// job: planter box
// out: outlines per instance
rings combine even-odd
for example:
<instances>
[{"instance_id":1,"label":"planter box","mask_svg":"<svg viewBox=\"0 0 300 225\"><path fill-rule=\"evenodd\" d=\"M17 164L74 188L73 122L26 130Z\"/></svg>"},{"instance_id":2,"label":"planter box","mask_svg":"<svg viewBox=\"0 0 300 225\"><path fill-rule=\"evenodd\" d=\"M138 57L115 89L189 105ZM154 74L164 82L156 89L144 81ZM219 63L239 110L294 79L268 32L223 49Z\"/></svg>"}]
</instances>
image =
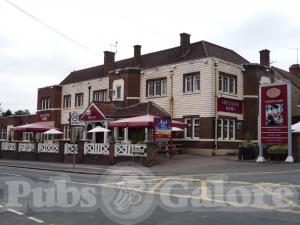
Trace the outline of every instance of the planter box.
<instances>
[{"instance_id":1,"label":"planter box","mask_svg":"<svg viewBox=\"0 0 300 225\"><path fill-rule=\"evenodd\" d=\"M255 160L257 158L258 154L258 152L257 147L243 148L245 147L240 146L239 151L239 159L242 160Z\"/></svg>"},{"instance_id":2,"label":"planter box","mask_svg":"<svg viewBox=\"0 0 300 225\"><path fill-rule=\"evenodd\" d=\"M272 161L285 161L286 157L287 159L287 154L277 153L272 153L270 154L270 152L268 155L268 159Z\"/></svg>"}]
</instances>

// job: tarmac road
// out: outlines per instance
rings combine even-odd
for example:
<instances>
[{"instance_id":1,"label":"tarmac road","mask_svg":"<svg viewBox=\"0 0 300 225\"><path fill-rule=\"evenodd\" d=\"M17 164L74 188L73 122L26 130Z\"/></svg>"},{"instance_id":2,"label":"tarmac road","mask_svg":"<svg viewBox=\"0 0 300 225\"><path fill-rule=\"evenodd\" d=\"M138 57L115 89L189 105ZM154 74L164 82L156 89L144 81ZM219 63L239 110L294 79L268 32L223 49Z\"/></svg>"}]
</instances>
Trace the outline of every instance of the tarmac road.
<instances>
[{"instance_id":1,"label":"tarmac road","mask_svg":"<svg viewBox=\"0 0 300 225\"><path fill-rule=\"evenodd\" d=\"M300 224L300 202L299 198L300 184L300 164L265 164L259 167L255 164L249 164L248 168L239 169L239 164L232 163L221 169L207 166L197 173L181 175L174 174L167 176L152 175L151 171L137 167L124 167L127 176L119 176L120 168L108 170L105 176L25 169L0 166L0 225L38 224L67 225L87 224L91 225L106 224L167 224L178 225L187 224L224 225L245 224L254 225L265 224L275 225Z\"/></svg>"}]
</instances>

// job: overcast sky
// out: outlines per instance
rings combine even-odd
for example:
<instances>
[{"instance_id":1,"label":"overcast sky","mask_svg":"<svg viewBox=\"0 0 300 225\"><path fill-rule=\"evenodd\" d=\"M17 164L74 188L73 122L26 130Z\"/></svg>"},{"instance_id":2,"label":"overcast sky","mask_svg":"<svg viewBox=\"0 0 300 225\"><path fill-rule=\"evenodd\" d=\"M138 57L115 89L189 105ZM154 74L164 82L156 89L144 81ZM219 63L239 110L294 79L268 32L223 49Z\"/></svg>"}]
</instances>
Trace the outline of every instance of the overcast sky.
<instances>
[{"instance_id":1,"label":"overcast sky","mask_svg":"<svg viewBox=\"0 0 300 225\"><path fill-rule=\"evenodd\" d=\"M34 114L36 109L37 88L60 83L71 71L98 65L103 63L103 50L113 50L112 45L118 40L116 60L133 56L133 45L142 44L142 54L174 47L179 45L179 33L186 32L191 34L191 42L205 40L234 50L251 62L259 62L259 56L258 51L266 48L271 50L271 59L272 65L288 70L289 66L296 63L297 57L295 48L300 47L300 3L290 0L280 1L262 0L240 1L228 0L224 1L178 0L111 0L107 1L87 0L8 0L24 10L85 47L83 48L52 31L10 5L6 0L0 0L0 101L3 109L10 109L14 111L20 109L28 109Z\"/></svg>"}]
</instances>

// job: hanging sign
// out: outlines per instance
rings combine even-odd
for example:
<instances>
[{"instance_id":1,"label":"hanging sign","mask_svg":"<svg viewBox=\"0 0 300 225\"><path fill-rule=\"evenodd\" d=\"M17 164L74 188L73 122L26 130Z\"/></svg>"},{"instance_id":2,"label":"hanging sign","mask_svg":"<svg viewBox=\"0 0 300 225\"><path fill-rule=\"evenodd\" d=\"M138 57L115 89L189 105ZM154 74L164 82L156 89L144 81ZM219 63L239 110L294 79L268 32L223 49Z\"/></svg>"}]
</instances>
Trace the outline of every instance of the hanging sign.
<instances>
[{"instance_id":1,"label":"hanging sign","mask_svg":"<svg viewBox=\"0 0 300 225\"><path fill-rule=\"evenodd\" d=\"M154 135L155 139L167 139L171 138L171 119L167 118L155 118L154 121Z\"/></svg>"}]
</instances>

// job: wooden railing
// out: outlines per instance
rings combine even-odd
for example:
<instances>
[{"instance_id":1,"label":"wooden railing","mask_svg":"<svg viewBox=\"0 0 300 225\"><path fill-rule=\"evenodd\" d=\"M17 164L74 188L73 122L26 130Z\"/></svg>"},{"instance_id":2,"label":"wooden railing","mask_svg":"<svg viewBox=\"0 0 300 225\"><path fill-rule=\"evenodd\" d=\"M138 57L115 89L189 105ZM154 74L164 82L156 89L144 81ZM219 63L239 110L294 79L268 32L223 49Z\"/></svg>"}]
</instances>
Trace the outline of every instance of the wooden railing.
<instances>
[{"instance_id":1,"label":"wooden railing","mask_svg":"<svg viewBox=\"0 0 300 225\"><path fill-rule=\"evenodd\" d=\"M119 143L115 144L115 157L120 156L131 156L138 155L146 157L147 154L146 153L147 145L145 144L117 144Z\"/></svg>"},{"instance_id":2,"label":"wooden railing","mask_svg":"<svg viewBox=\"0 0 300 225\"><path fill-rule=\"evenodd\" d=\"M105 144L101 143L100 144L96 143L85 143L84 146L84 154L96 154L105 155L109 155L109 144Z\"/></svg>"},{"instance_id":3,"label":"wooden railing","mask_svg":"<svg viewBox=\"0 0 300 225\"><path fill-rule=\"evenodd\" d=\"M16 143L4 142L2 142L2 146L1 147L2 151L16 151Z\"/></svg>"},{"instance_id":4,"label":"wooden railing","mask_svg":"<svg viewBox=\"0 0 300 225\"><path fill-rule=\"evenodd\" d=\"M59 153L59 144L53 144L39 143L38 146L38 153Z\"/></svg>"},{"instance_id":5,"label":"wooden railing","mask_svg":"<svg viewBox=\"0 0 300 225\"><path fill-rule=\"evenodd\" d=\"M33 152L35 148L35 144L29 143L19 143L19 146L18 151L21 152Z\"/></svg>"},{"instance_id":6,"label":"wooden railing","mask_svg":"<svg viewBox=\"0 0 300 225\"><path fill-rule=\"evenodd\" d=\"M76 144L71 144L65 143L64 148L64 154L78 154L78 145Z\"/></svg>"}]
</instances>

